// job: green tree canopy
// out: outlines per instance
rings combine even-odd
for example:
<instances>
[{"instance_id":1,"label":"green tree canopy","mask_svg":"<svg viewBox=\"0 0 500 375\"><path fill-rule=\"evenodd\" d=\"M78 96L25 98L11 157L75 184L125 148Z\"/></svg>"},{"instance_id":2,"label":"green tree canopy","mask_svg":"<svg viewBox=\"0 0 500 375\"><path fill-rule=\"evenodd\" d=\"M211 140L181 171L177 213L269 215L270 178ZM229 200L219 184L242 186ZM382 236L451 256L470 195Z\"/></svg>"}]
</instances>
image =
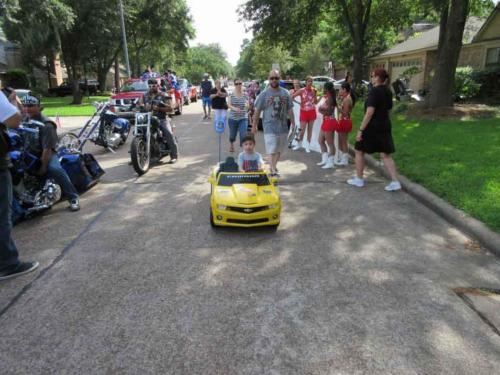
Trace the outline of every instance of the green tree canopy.
<instances>
[{"instance_id":1,"label":"green tree canopy","mask_svg":"<svg viewBox=\"0 0 500 375\"><path fill-rule=\"evenodd\" d=\"M212 77L229 76L234 75L233 69L227 60L227 56L219 44L212 44L204 45L202 44L188 49L185 61L181 66L181 70L188 79L193 82L200 82L204 73L209 73Z\"/></svg>"}]
</instances>

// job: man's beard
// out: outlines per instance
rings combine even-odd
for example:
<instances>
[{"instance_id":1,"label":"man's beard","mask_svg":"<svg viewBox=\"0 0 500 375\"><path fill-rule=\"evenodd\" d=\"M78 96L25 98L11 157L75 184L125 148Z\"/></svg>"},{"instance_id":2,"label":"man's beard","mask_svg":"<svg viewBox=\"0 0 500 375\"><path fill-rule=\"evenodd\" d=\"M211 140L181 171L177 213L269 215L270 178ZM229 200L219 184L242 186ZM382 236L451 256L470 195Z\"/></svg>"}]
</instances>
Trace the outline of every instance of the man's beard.
<instances>
[{"instance_id":1,"label":"man's beard","mask_svg":"<svg viewBox=\"0 0 500 375\"><path fill-rule=\"evenodd\" d=\"M279 86L279 82L275 81L273 81L270 83L271 87L276 88Z\"/></svg>"}]
</instances>

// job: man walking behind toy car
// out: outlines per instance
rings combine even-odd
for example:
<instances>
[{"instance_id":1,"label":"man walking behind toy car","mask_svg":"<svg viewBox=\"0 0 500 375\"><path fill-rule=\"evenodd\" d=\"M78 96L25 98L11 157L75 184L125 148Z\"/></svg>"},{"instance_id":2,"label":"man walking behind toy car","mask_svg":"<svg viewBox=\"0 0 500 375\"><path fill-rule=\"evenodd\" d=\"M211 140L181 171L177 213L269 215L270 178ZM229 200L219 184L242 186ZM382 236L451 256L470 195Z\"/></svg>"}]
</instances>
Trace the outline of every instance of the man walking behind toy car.
<instances>
[{"instance_id":1,"label":"man walking behind toy car","mask_svg":"<svg viewBox=\"0 0 500 375\"><path fill-rule=\"evenodd\" d=\"M295 128L295 120L293 112L293 103L289 93L287 90L279 86L280 77L278 70L272 70L269 74L269 87L258 96L255 103L255 112L253 117L252 132L257 132L261 111L263 115L262 120L266 152L269 155L270 171L271 176L279 176L279 172L277 168L277 164L285 148L288 144L288 130L287 119L290 119L292 128Z\"/></svg>"}]
</instances>

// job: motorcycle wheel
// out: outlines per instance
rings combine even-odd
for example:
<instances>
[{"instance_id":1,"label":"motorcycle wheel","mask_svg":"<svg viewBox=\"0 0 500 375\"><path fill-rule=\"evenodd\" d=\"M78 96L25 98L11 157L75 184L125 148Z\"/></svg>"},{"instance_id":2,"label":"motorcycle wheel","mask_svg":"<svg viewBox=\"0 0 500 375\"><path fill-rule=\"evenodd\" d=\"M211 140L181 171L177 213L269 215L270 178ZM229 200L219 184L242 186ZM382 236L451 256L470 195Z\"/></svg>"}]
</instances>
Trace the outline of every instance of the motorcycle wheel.
<instances>
[{"instance_id":1,"label":"motorcycle wheel","mask_svg":"<svg viewBox=\"0 0 500 375\"><path fill-rule=\"evenodd\" d=\"M75 133L70 132L60 136L58 142L59 148L65 148L69 150L78 150L78 149L80 145L80 141L78 137Z\"/></svg>"},{"instance_id":2,"label":"motorcycle wheel","mask_svg":"<svg viewBox=\"0 0 500 375\"><path fill-rule=\"evenodd\" d=\"M131 159L133 167L136 172L139 176L145 174L149 170L150 166L150 155L146 152L147 145L144 139L140 137L133 138L131 145Z\"/></svg>"}]
</instances>

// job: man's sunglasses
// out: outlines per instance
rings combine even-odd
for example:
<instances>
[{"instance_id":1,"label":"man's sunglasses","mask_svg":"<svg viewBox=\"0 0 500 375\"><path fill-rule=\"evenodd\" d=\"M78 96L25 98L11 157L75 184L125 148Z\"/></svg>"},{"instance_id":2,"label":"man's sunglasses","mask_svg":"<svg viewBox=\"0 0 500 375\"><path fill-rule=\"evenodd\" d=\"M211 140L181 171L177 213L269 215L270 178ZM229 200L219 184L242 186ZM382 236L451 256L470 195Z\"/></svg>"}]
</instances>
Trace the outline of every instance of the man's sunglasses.
<instances>
[{"instance_id":1,"label":"man's sunglasses","mask_svg":"<svg viewBox=\"0 0 500 375\"><path fill-rule=\"evenodd\" d=\"M24 107L29 108L35 107L38 105L34 104L24 104Z\"/></svg>"},{"instance_id":2,"label":"man's sunglasses","mask_svg":"<svg viewBox=\"0 0 500 375\"><path fill-rule=\"evenodd\" d=\"M236 86L241 85L243 84L240 82L238 82L233 84Z\"/></svg>"},{"instance_id":3,"label":"man's sunglasses","mask_svg":"<svg viewBox=\"0 0 500 375\"><path fill-rule=\"evenodd\" d=\"M150 87L150 88L159 86L156 84L152 84L148 86Z\"/></svg>"},{"instance_id":4,"label":"man's sunglasses","mask_svg":"<svg viewBox=\"0 0 500 375\"><path fill-rule=\"evenodd\" d=\"M279 80L279 77L269 77L269 80Z\"/></svg>"}]
</instances>

